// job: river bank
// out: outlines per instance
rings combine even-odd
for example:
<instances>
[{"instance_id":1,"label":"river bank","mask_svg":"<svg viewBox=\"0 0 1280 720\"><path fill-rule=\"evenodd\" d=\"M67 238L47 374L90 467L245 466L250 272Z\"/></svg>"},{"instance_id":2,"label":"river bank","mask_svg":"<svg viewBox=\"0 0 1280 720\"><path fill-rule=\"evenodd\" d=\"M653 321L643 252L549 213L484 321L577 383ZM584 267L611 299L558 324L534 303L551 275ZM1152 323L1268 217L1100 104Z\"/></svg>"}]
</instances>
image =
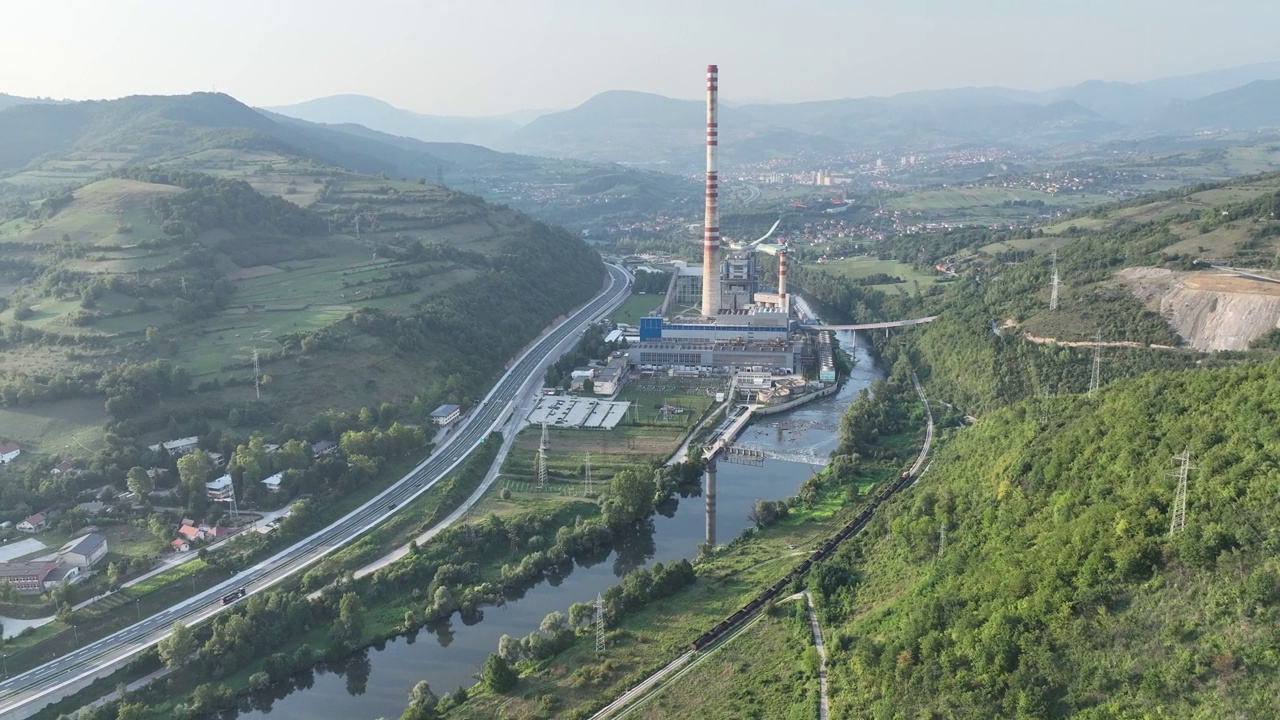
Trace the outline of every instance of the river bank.
<instances>
[{"instance_id":1,"label":"river bank","mask_svg":"<svg viewBox=\"0 0 1280 720\"><path fill-rule=\"evenodd\" d=\"M666 562L695 557L705 537L705 510L697 492L654 516L651 533L642 534L594 563L575 565L567 575L557 576L496 607L485 608L481 619L454 617L410 635L401 636L357 654L350 664L319 668L299 680L253 695L253 708L239 717L279 720L324 717L372 718L399 715L409 691L418 680L427 680L438 692L473 684L476 674L502 635L522 636L535 629L548 612L565 612L572 603L589 600L614 583L626 570L657 561ZM883 375L870 356L859 347L850 379L833 395L747 426L740 439L791 460L769 460L764 467L721 465L715 524L719 538L735 538L752 525L748 517L757 499L781 499L796 493L802 483L818 471L818 465L838 444L839 418L861 389ZM851 337L841 337L842 348L855 348ZM755 580L744 579L743 592ZM828 517L834 513L834 506L823 510Z\"/></svg>"}]
</instances>

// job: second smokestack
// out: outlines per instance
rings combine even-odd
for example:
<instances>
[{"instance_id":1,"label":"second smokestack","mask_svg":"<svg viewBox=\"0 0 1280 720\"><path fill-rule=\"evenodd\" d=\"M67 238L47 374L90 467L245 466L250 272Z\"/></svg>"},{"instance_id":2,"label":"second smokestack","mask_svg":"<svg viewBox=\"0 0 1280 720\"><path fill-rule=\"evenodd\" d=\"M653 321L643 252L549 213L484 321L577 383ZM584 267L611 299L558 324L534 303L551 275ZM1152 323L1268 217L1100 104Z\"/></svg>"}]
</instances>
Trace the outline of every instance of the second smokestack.
<instances>
[{"instance_id":1,"label":"second smokestack","mask_svg":"<svg viewBox=\"0 0 1280 720\"><path fill-rule=\"evenodd\" d=\"M717 159L718 129L717 115L718 89L718 67L710 64L707 69L706 173L702 302L702 316L714 317L719 313L721 299L719 258L720 238L718 223L718 182Z\"/></svg>"}]
</instances>

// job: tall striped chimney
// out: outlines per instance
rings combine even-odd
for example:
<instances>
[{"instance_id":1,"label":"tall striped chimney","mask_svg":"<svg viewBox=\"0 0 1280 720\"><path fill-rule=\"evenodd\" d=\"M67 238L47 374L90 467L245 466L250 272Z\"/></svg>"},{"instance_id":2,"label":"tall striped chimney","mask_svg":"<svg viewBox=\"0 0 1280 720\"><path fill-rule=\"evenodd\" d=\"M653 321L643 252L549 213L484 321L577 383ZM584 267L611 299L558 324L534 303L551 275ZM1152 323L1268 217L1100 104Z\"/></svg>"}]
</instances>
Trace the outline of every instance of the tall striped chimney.
<instances>
[{"instance_id":1,"label":"tall striped chimney","mask_svg":"<svg viewBox=\"0 0 1280 720\"><path fill-rule=\"evenodd\" d=\"M718 126L717 119L718 67L710 64L707 69L706 177L703 261L702 315L714 318L718 313L721 301L720 278L720 237L718 223L718 181L717 160Z\"/></svg>"}]
</instances>

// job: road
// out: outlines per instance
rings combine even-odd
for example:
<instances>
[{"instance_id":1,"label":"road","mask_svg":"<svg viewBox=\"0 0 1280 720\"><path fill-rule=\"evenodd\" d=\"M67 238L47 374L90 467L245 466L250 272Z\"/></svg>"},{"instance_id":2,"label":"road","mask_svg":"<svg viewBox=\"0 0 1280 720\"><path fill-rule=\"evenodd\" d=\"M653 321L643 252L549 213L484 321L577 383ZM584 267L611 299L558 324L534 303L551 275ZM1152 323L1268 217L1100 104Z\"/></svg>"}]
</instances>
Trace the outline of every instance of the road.
<instances>
[{"instance_id":1,"label":"road","mask_svg":"<svg viewBox=\"0 0 1280 720\"><path fill-rule=\"evenodd\" d=\"M480 404L467 413L449 439L417 467L382 493L326 528L239 573L236 577L140 622L0 684L0 716L8 720L29 717L44 706L104 675L165 637L176 620L192 626L226 609L218 599L237 588L246 588L250 594L262 591L311 565L379 524L407 501L427 490L457 465L495 429L506 423L519 390L565 339L578 335L613 303L620 301L629 291L630 275L620 267L608 266L609 284L600 294L529 347L511 366Z\"/></svg>"},{"instance_id":2,"label":"road","mask_svg":"<svg viewBox=\"0 0 1280 720\"><path fill-rule=\"evenodd\" d=\"M820 659L819 673L820 685L820 705L819 720L828 720L829 716L828 687L828 680L826 662L826 650L811 593L807 590L792 596L788 599L797 598L803 596L807 604L809 620L814 643Z\"/></svg>"}]
</instances>

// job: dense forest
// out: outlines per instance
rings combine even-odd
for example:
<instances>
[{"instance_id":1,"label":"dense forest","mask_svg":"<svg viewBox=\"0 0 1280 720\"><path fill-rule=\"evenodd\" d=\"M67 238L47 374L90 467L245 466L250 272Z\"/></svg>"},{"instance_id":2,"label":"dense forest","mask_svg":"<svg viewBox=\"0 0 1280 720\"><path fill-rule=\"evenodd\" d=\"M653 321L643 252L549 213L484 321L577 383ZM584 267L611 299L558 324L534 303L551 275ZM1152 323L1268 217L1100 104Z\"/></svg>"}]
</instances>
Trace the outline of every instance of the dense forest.
<instances>
[{"instance_id":1,"label":"dense forest","mask_svg":"<svg viewBox=\"0 0 1280 720\"><path fill-rule=\"evenodd\" d=\"M1274 712L1280 666L1275 654L1280 577L1275 559L1280 513L1273 495L1280 465L1280 363L1209 371L1159 372L1115 383L1091 399L1079 395L1053 400L1045 418L1037 404L1025 402L991 414L941 446L926 481L887 505L870 526L815 575L838 575L845 582L820 585L820 611L835 633L829 648L835 717L1265 717ZM1177 482L1175 458L1186 448L1191 460L1185 531L1170 535L1170 512Z\"/></svg>"}]
</instances>

